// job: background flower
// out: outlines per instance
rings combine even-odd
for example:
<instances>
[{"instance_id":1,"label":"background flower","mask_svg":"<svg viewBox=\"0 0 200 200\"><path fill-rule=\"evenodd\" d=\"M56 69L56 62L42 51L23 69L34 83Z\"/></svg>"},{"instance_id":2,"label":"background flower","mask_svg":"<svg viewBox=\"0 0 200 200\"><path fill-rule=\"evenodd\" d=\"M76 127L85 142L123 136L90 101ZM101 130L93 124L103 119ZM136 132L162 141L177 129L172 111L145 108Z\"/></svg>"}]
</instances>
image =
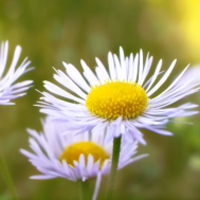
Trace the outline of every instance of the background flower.
<instances>
[{"instance_id":1,"label":"background flower","mask_svg":"<svg viewBox=\"0 0 200 200\"><path fill-rule=\"evenodd\" d=\"M14 103L9 101L22 96L26 94L25 91L29 89L31 86L32 80L29 80L18 82L19 77L31 70L34 68L27 67L30 65L30 61L28 61L26 57L21 64L17 64L21 53L21 47L17 46L14 53L12 62L9 67L8 65L8 60L7 62L8 52L8 41L4 42L1 43L0 56L0 105L13 105Z\"/></svg>"}]
</instances>

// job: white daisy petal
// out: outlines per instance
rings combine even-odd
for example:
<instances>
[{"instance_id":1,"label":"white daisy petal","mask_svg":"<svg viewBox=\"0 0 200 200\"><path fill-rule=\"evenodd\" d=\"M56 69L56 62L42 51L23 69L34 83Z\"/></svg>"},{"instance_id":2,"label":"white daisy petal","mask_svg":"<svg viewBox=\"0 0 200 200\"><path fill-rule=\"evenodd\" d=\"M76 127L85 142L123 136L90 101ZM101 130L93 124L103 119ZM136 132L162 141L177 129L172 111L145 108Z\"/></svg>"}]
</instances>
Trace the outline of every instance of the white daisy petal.
<instances>
[{"instance_id":1,"label":"white daisy petal","mask_svg":"<svg viewBox=\"0 0 200 200\"><path fill-rule=\"evenodd\" d=\"M161 86L166 80L171 73L174 67L175 67L176 61L177 60L174 60L167 71L166 72L163 76L158 82L147 94L149 96L150 96L160 88Z\"/></svg>"},{"instance_id":2,"label":"white daisy petal","mask_svg":"<svg viewBox=\"0 0 200 200\"><path fill-rule=\"evenodd\" d=\"M112 80L116 80L117 77L114 63L113 57L111 52L109 52L108 55L108 63L110 76Z\"/></svg>"},{"instance_id":3,"label":"white daisy petal","mask_svg":"<svg viewBox=\"0 0 200 200\"><path fill-rule=\"evenodd\" d=\"M132 134L133 138L134 138L141 143L141 144L146 145L146 143L144 139L143 138L143 134L136 128L135 128L133 124L129 122L125 123L127 124L128 131Z\"/></svg>"},{"instance_id":4,"label":"white daisy petal","mask_svg":"<svg viewBox=\"0 0 200 200\"><path fill-rule=\"evenodd\" d=\"M154 132L158 133L162 135L167 135L169 136L174 135L170 132L165 130L158 129L148 126L145 127L147 128L153 132Z\"/></svg>"},{"instance_id":5,"label":"white daisy petal","mask_svg":"<svg viewBox=\"0 0 200 200\"><path fill-rule=\"evenodd\" d=\"M98 80L92 71L83 60L81 60L81 64L84 71L83 73L86 79L87 79L91 86L97 85L99 82Z\"/></svg>"},{"instance_id":6,"label":"white daisy petal","mask_svg":"<svg viewBox=\"0 0 200 200\"><path fill-rule=\"evenodd\" d=\"M122 80L127 80L126 70L127 68L126 69L126 64L124 54L124 52L121 46L119 50L120 51L119 55L120 53L120 59L121 73Z\"/></svg>"},{"instance_id":7,"label":"white daisy petal","mask_svg":"<svg viewBox=\"0 0 200 200\"><path fill-rule=\"evenodd\" d=\"M144 69L142 78L141 79L140 85L143 85L143 83L145 80L148 74L151 67L152 61L153 63L153 57L151 57L148 59L146 58Z\"/></svg>"},{"instance_id":8,"label":"white daisy petal","mask_svg":"<svg viewBox=\"0 0 200 200\"><path fill-rule=\"evenodd\" d=\"M90 88L81 75L78 71L74 66L70 64L66 64L64 61L63 64L65 67L68 74L73 81L83 89L87 92L91 91L90 90Z\"/></svg>"},{"instance_id":9,"label":"white daisy petal","mask_svg":"<svg viewBox=\"0 0 200 200\"><path fill-rule=\"evenodd\" d=\"M8 51L8 42L7 40L4 44L2 41L0 52L0 67L1 65L0 70L0 77L2 77L4 70L6 66Z\"/></svg>"},{"instance_id":10,"label":"white daisy petal","mask_svg":"<svg viewBox=\"0 0 200 200\"><path fill-rule=\"evenodd\" d=\"M50 175L52 176L48 175L34 175L36 176L31 176L30 179L41 180L47 180L55 178L55 176Z\"/></svg>"},{"instance_id":11,"label":"white daisy petal","mask_svg":"<svg viewBox=\"0 0 200 200\"><path fill-rule=\"evenodd\" d=\"M58 74L59 75L55 74L54 76L55 80L56 80L65 87L72 91L78 95L83 98L85 98L86 94L71 80L62 72L58 70L57 72Z\"/></svg>"},{"instance_id":12,"label":"white daisy petal","mask_svg":"<svg viewBox=\"0 0 200 200\"><path fill-rule=\"evenodd\" d=\"M97 174L97 178L94 192L92 199L92 200L96 200L98 195L99 190L101 182L101 178L102 176L100 172Z\"/></svg>"},{"instance_id":13,"label":"white daisy petal","mask_svg":"<svg viewBox=\"0 0 200 200\"><path fill-rule=\"evenodd\" d=\"M180 79L184 74L188 68L189 66L189 65L185 67L185 68L181 73L172 83L166 90L163 91L165 92L163 92L156 97L158 98L167 92L171 89L174 87L172 86L175 86Z\"/></svg>"},{"instance_id":14,"label":"white daisy petal","mask_svg":"<svg viewBox=\"0 0 200 200\"><path fill-rule=\"evenodd\" d=\"M142 84L142 80L143 68L143 54L142 50L140 50L139 55L139 71L138 84L141 85Z\"/></svg>"},{"instance_id":15,"label":"white daisy petal","mask_svg":"<svg viewBox=\"0 0 200 200\"><path fill-rule=\"evenodd\" d=\"M134 72L133 63L133 54L131 52L129 59L128 60L127 69L128 67L127 81L130 82L132 81L133 77L133 70Z\"/></svg>"},{"instance_id":16,"label":"white daisy petal","mask_svg":"<svg viewBox=\"0 0 200 200\"><path fill-rule=\"evenodd\" d=\"M95 69L97 76L99 80L102 84L106 82L108 79L108 77L106 78L105 79L106 75L105 77L104 73L100 67L96 67Z\"/></svg>"},{"instance_id":17,"label":"white daisy petal","mask_svg":"<svg viewBox=\"0 0 200 200\"><path fill-rule=\"evenodd\" d=\"M136 55L133 62L133 71L132 80L130 81L135 82L136 82L138 75L138 66L139 68L138 63L138 54L136 54Z\"/></svg>"},{"instance_id":18,"label":"white daisy petal","mask_svg":"<svg viewBox=\"0 0 200 200\"><path fill-rule=\"evenodd\" d=\"M101 61L97 58L96 57L96 62L99 68L100 71L101 69L101 73L103 76L105 81L111 80L110 79L110 78L104 66Z\"/></svg>"},{"instance_id":19,"label":"white daisy petal","mask_svg":"<svg viewBox=\"0 0 200 200\"><path fill-rule=\"evenodd\" d=\"M123 77L123 75L121 67L120 62L117 56L117 55L114 54L113 56L114 60L115 66L116 71L117 79L121 81L125 79L125 77Z\"/></svg>"}]
</instances>

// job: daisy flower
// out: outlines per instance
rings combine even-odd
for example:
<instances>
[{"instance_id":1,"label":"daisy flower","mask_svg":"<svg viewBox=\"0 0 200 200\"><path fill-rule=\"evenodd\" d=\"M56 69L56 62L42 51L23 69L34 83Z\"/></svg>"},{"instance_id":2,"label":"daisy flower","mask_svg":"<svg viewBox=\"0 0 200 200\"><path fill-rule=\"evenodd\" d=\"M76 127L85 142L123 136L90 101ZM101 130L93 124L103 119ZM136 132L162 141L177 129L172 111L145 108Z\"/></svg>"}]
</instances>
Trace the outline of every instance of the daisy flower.
<instances>
[{"instance_id":1,"label":"daisy flower","mask_svg":"<svg viewBox=\"0 0 200 200\"><path fill-rule=\"evenodd\" d=\"M131 53L129 57L125 57L122 47L120 48L119 57L111 52L108 53L108 70L97 57L96 59L97 65L94 72L89 68L85 62L81 60L83 71L82 75L72 64L67 64L63 62L66 72L59 70L55 70L54 79L61 85L59 86L48 81L44 81L44 86L48 92L41 92L42 96L38 104L41 108L41 112L52 116L58 120L70 122L71 126L66 133L70 133L72 129L78 133L96 128L106 131L106 142L123 134L127 140L135 139L144 144L146 143L140 129L146 129L164 135L171 135L173 134L165 129L165 125L169 122L171 118L186 116L191 116L199 112L192 110L198 106L191 103L187 103L177 106L173 106L174 103L199 90L199 84L192 82L192 78L184 79L184 83L180 86L176 83L182 81L182 77L187 70L188 66L183 70L167 88L158 93L159 88L165 83L176 64L176 60L174 60L165 72L161 72L162 60L159 61L154 71L151 70L153 58L148 53L144 62L143 58L143 54L142 50L134 56Z\"/></svg>"},{"instance_id":2,"label":"daisy flower","mask_svg":"<svg viewBox=\"0 0 200 200\"><path fill-rule=\"evenodd\" d=\"M93 198L95 200L99 189L102 175L109 173L111 164L112 142L108 143L104 143L105 134L99 131L91 133L89 132L84 132L83 134L79 134L63 135L62 132L67 129L67 123L58 123L47 117L45 121L42 122L43 126L43 132L38 133L34 130L28 129L28 132L31 136L29 140L30 147L34 153L21 149L20 152L30 159L28 160L43 174L30 177L33 179L51 179L60 177L73 181L81 180L84 181L89 178L97 177L96 187ZM137 160L146 156L147 155L141 155L136 157L132 157L136 154L137 145L137 141L134 142L134 144L128 143L122 140L120 156L118 166L118 170L129 164Z\"/></svg>"},{"instance_id":3,"label":"daisy flower","mask_svg":"<svg viewBox=\"0 0 200 200\"><path fill-rule=\"evenodd\" d=\"M18 68L17 65L20 56L21 50L22 50L20 46L17 46L14 53L13 59L8 69L6 69L7 60L8 54L8 41L1 43L0 52L0 105L13 105L14 103L9 101L22 96L26 94L25 91L31 87L30 84L34 81L29 80L21 81L22 82L15 83L18 78L27 72L33 69L34 68L27 68L30 63L30 61L26 60L29 58L25 58Z\"/></svg>"}]
</instances>

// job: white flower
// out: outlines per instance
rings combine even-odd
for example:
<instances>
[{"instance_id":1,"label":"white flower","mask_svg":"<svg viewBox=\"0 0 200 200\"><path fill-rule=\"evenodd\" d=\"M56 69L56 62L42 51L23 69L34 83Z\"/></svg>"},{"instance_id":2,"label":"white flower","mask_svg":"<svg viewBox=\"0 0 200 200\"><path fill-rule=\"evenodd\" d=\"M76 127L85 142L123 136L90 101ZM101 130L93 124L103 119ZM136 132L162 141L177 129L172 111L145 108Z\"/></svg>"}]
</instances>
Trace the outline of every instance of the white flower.
<instances>
[{"instance_id":1,"label":"white flower","mask_svg":"<svg viewBox=\"0 0 200 200\"><path fill-rule=\"evenodd\" d=\"M158 93L158 89L165 83L175 66L176 60L174 60L165 73L161 75L162 60L159 61L154 71L152 76L148 76L152 65L153 57L147 56L145 62L143 60L143 52L141 51L134 56L131 53L129 57L125 57L121 47L119 59L116 54L108 53L108 71L97 57L96 59L97 65L94 74L82 59L81 63L83 70L83 77L73 65L62 62L66 70L66 74L60 70L56 70L55 79L63 88L60 87L48 81L44 81L44 87L50 92L42 92L41 102L39 100L40 111L52 116L58 120L63 121L69 121L72 127L65 133L70 133L71 128L78 133L95 128L102 129L107 131L106 137L106 141L110 141L114 137L124 135L127 140L135 139L144 144L146 143L139 129L146 129L164 135L172 135L170 131L165 130L165 126L169 121L172 118L197 114L199 112L190 110L198 106L191 103L187 103L179 106L171 107L174 103L199 90L197 82L193 84L192 79L184 79L184 82L180 87L177 83L182 80L182 77L188 67L188 65L166 89Z\"/></svg>"},{"instance_id":2,"label":"white flower","mask_svg":"<svg viewBox=\"0 0 200 200\"><path fill-rule=\"evenodd\" d=\"M22 96L26 94L25 91L30 88L30 84L34 81L28 80L23 81L16 83L15 83L18 78L27 72L33 69L31 68L26 69L30 63L31 62L26 60L28 59L26 57L17 69L17 65L20 55L21 51L21 47L17 46L15 50L12 62L9 68L7 70L6 68L8 53L8 41L4 42L1 43L0 56L0 105L13 105L14 103L9 101Z\"/></svg>"},{"instance_id":3,"label":"white flower","mask_svg":"<svg viewBox=\"0 0 200 200\"><path fill-rule=\"evenodd\" d=\"M45 121L43 121L43 133L39 133L34 130L28 129L28 131L31 136L29 140L30 146L34 153L21 149L20 152L30 159L28 160L43 174L30 177L33 179L51 179L55 178L60 177L73 181L81 180L84 181L89 178L93 177L97 177L97 181L96 190L94 196L97 195L100 184L101 176L104 174L109 173L111 164L112 146L112 142L108 143L104 143L104 134L101 132L93 132L91 135L88 131L81 134L76 135L71 132L71 135L63 135L62 133L67 127L66 123L58 123L47 117ZM118 169L120 169L125 166L137 160L146 156L147 155L141 155L133 158L136 152L137 147L137 143L135 140L134 144L128 143L122 140Z\"/></svg>"}]
</instances>

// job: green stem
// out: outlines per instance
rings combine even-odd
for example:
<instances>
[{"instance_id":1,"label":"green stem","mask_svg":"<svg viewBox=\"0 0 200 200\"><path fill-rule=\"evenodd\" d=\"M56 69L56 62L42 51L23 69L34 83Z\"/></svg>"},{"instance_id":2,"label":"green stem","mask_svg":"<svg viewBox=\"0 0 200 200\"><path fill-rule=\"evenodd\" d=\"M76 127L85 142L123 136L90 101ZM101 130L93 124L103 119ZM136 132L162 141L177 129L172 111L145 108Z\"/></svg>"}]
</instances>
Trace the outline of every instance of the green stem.
<instances>
[{"instance_id":1,"label":"green stem","mask_svg":"<svg viewBox=\"0 0 200 200\"><path fill-rule=\"evenodd\" d=\"M117 138L114 138L113 142L113 146L112 159L111 167L108 183L106 198L106 200L111 200L112 198L112 197L114 186L116 176L118 167L118 164L120 152L121 140L121 136Z\"/></svg>"},{"instance_id":2,"label":"green stem","mask_svg":"<svg viewBox=\"0 0 200 200\"><path fill-rule=\"evenodd\" d=\"M18 200L18 197L16 192L15 187L12 180L9 170L1 152L1 149L0 151L0 170L4 178L8 188L9 188L13 200Z\"/></svg>"},{"instance_id":3,"label":"green stem","mask_svg":"<svg viewBox=\"0 0 200 200\"><path fill-rule=\"evenodd\" d=\"M88 191L89 187L88 180L84 181L80 180L80 200L88 200L88 193L89 189Z\"/></svg>"}]
</instances>

